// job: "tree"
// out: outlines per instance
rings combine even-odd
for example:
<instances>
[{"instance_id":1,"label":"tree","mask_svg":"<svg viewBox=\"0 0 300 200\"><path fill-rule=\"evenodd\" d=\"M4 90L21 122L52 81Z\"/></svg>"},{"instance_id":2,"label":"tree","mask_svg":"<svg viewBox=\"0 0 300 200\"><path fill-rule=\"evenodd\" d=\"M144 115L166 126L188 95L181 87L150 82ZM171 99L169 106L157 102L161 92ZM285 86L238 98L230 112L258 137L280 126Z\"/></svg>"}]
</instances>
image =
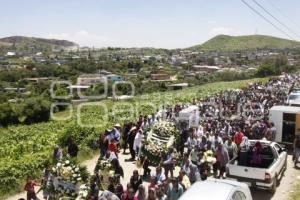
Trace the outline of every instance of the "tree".
<instances>
[{"instance_id":1,"label":"tree","mask_svg":"<svg viewBox=\"0 0 300 200\"><path fill-rule=\"evenodd\" d=\"M283 55L278 55L278 56L270 58L265 59L258 69L257 74L258 76L263 77L273 75L278 75L282 73L283 72L289 72L290 69L287 64L287 57Z\"/></svg>"},{"instance_id":2,"label":"tree","mask_svg":"<svg viewBox=\"0 0 300 200\"><path fill-rule=\"evenodd\" d=\"M208 65L212 66L215 65L215 61L213 57L209 57L207 60Z\"/></svg>"}]
</instances>

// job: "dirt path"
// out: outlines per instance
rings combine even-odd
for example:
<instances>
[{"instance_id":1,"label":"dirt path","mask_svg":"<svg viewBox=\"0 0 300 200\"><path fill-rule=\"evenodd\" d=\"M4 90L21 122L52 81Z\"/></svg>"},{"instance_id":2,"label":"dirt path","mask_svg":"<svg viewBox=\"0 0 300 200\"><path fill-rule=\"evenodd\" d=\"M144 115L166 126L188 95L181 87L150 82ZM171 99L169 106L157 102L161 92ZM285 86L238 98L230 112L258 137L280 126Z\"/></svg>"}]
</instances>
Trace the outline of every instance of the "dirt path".
<instances>
[{"instance_id":1,"label":"dirt path","mask_svg":"<svg viewBox=\"0 0 300 200\"><path fill-rule=\"evenodd\" d=\"M298 181L300 181L300 170L294 168L292 163L291 156L289 156L288 159L288 167L279 185L275 194L273 195L267 191L266 190L254 189L251 190L253 198L253 200L287 200L289 195L293 192L293 188L294 184ZM129 181L133 171L136 167L135 162L130 161L130 162L124 160L130 159L130 155L126 154L128 155L119 154L119 159L122 166L124 170L124 178L120 180L122 184L125 188L127 186L126 185ZM93 158L82 163L82 165L88 166L87 167L88 171L92 174L98 159L98 156L94 156ZM26 193L25 192L12 196L5 200L17 200L20 198L26 198ZM42 193L41 191L38 195L39 198L42 199ZM139 173L142 174L142 169L139 169ZM150 167L153 172L154 168ZM176 171L174 175L178 174L176 173Z\"/></svg>"},{"instance_id":2,"label":"dirt path","mask_svg":"<svg viewBox=\"0 0 300 200\"><path fill-rule=\"evenodd\" d=\"M300 170L294 168L294 165L292 161L292 156L289 155L288 158L287 170L285 171L284 175L281 180L276 192L273 196L270 192L263 190L257 189L253 189L251 190L252 194L254 200L287 200L290 195L293 191L293 187L296 183L300 181Z\"/></svg>"}]
</instances>

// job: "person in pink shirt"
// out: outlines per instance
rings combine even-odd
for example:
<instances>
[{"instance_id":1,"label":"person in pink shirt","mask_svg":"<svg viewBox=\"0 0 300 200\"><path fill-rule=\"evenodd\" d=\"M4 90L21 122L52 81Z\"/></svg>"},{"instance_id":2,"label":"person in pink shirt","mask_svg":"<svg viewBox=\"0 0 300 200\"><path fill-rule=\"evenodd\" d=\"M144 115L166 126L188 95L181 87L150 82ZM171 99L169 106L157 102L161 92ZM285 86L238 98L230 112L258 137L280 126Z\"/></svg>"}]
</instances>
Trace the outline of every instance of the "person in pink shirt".
<instances>
[{"instance_id":1,"label":"person in pink shirt","mask_svg":"<svg viewBox=\"0 0 300 200\"><path fill-rule=\"evenodd\" d=\"M129 188L127 192L127 195L122 199L125 200L137 200L139 199L135 196L135 192L133 188Z\"/></svg>"}]
</instances>

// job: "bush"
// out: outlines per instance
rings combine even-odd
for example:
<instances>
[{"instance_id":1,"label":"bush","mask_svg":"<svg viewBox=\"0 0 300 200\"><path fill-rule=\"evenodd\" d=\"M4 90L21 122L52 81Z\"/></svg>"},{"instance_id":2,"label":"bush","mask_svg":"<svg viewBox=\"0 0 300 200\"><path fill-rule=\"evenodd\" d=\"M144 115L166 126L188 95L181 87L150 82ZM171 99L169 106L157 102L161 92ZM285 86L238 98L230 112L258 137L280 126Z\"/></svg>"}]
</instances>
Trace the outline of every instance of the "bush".
<instances>
[{"instance_id":1,"label":"bush","mask_svg":"<svg viewBox=\"0 0 300 200\"><path fill-rule=\"evenodd\" d=\"M15 103L17 104L8 103L4 103L0 104L0 125L2 126L6 126L10 124L15 124L20 123L29 124L39 122L48 121L50 117L50 110L51 102L41 97L33 97L25 100L21 102Z\"/></svg>"},{"instance_id":2,"label":"bush","mask_svg":"<svg viewBox=\"0 0 300 200\"><path fill-rule=\"evenodd\" d=\"M283 72L292 72L296 70L297 68L298 67L290 66L288 65L287 61L287 57L282 55L280 55L278 56L264 60L260 67L259 66L257 73L255 74L259 77L263 77L275 75L279 75Z\"/></svg>"}]
</instances>

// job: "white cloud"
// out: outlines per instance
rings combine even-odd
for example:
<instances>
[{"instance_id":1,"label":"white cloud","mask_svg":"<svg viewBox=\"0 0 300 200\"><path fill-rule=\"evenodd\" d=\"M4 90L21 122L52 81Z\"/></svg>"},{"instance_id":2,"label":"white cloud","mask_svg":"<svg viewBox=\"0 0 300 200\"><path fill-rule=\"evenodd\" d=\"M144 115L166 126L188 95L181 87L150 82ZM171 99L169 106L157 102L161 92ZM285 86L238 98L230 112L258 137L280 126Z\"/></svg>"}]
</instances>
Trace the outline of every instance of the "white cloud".
<instances>
[{"instance_id":1,"label":"white cloud","mask_svg":"<svg viewBox=\"0 0 300 200\"><path fill-rule=\"evenodd\" d=\"M225 27L219 26L221 27L216 27L212 28L210 32L209 33L209 34L211 37L222 34L227 35L231 35L235 36L238 35L242 35L242 32L240 30L230 27Z\"/></svg>"},{"instance_id":2,"label":"white cloud","mask_svg":"<svg viewBox=\"0 0 300 200\"><path fill-rule=\"evenodd\" d=\"M91 46L100 47L104 47L113 45L115 42L115 41L109 38L99 35L87 32L88 31L82 30L74 33L64 33L54 34L56 33L46 35L45 37L48 38L55 39L59 39L72 41L77 43L81 46L88 46L93 47Z\"/></svg>"}]
</instances>

